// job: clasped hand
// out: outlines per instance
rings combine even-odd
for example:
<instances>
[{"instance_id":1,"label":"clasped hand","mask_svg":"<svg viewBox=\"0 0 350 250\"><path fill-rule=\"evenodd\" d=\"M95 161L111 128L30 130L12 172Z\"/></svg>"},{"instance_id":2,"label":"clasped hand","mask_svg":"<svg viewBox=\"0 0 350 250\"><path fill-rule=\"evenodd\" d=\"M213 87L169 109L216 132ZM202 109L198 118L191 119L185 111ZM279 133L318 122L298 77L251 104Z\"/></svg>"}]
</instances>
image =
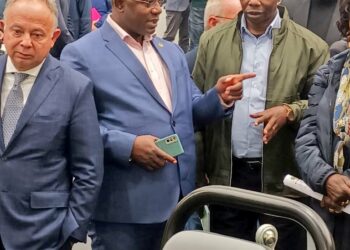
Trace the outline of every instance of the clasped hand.
<instances>
[{"instance_id":1,"label":"clasped hand","mask_svg":"<svg viewBox=\"0 0 350 250\"><path fill-rule=\"evenodd\" d=\"M329 177L328 178L326 182L326 194L323 198L321 202L321 207L324 207L328 209L330 213L336 212L334 213L339 213L342 211L343 207L347 206L349 204L350 196L350 179L346 176L338 174L334 174Z\"/></svg>"}]
</instances>

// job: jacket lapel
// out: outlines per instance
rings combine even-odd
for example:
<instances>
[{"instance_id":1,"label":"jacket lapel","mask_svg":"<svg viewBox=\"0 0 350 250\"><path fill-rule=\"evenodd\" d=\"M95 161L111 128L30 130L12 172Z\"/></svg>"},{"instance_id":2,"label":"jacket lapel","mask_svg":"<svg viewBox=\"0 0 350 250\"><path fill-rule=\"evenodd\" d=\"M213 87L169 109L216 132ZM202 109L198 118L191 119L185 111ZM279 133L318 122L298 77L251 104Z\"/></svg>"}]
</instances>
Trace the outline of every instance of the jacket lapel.
<instances>
[{"instance_id":1,"label":"jacket lapel","mask_svg":"<svg viewBox=\"0 0 350 250\"><path fill-rule=\"evenodd\" d=\"M101 35L103 39L104 39L106 43L106 47L120 60L138 80L157 102L166 109L167 109L165 104L159 95L152 82L147 72L143 66L132 52L119 36L106 21L100 29Z\"/></svg>"},{"instance_id":2,"label":"jacket lapel","mask_svg":"<svg viewBox=\"0 0 350 250\"><path fill-rule=\"evenodd\" d=\"M19 118L16 128L13 135L8 144L7 149L20 133L23 129L26 124L33 114L40 106L47 97L59 79L59 64L49 55L46 59L34 83L20 117Z\"/></svg>"},{"instance_id":3,"label":"jacket lapel","mask_svg":"<svg viewBox=\"0 0 350 250\"><path fill-rule=\"evenodd\" d=\"M166 64L169 76L171 87L171 91L172 107L173 111L175 110L177 98L177 94L176 73L175 68L172 62L171 58L168 53L169 48L165 48L165 44L162 40L157 37L153 37L152 44L155 49L158 53L165 64Z\"/></svg>"},{"instance_id":4,"label":"jacket lapel","mask_svg":"<svg viewBox=\"0 0 350 250\"><path fill-rule=\"evenodd\" d=\"M3 84L6 67L7 57L8 56L4 55L0 57L0 92L0 108L1 106L1 102L2 104L3 100L1 100L2 86ZM5 148L3 137L2 119L0 119L0 153L2 154Z\"/></svg>"}]
</instances>

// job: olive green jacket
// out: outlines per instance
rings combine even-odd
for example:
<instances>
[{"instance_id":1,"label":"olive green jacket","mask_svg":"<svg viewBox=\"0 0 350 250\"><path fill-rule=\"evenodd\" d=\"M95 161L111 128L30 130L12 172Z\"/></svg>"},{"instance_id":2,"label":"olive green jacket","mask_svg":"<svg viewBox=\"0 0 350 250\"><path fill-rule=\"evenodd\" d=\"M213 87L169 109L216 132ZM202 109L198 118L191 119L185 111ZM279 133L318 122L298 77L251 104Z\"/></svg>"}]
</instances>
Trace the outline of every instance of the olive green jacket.
<instances>
[{"instance_id":1,"label":"olive green jacket","mask_svg":"<svg viewBox=\"0 0 350 250\"><path fill-rule=\"evenodd\" d=\"M296 120L284 126L267 145L263 145L262 191L271 194L292 196L296 195L283 186L283 177L287 174L299 176L294 155L294 142L303 111L307 106L307 96L312 83L315 72L328 58L328 47L326 43L314 34L290 20L284 7L278 7L282 19L281 28L273 30L273 49L270 57L266 99L266 109L286 103L292 108ZM240 31L240 23L242 12L236 19L230 22L214 28L204 33L201 38L196 62L193 74L194 79L201 90L205 92L213 86L221 76L240 73L242 58L242 51ZM206 174L211 185L231 185L232 158L231 141L232 116L221 121L216 122L204 128L202 134L203 145L199 145L203 150L200 155L199 162L203 162L198 175L201 183L203 179L203 174Z\"/></svg>"}]
</instances>

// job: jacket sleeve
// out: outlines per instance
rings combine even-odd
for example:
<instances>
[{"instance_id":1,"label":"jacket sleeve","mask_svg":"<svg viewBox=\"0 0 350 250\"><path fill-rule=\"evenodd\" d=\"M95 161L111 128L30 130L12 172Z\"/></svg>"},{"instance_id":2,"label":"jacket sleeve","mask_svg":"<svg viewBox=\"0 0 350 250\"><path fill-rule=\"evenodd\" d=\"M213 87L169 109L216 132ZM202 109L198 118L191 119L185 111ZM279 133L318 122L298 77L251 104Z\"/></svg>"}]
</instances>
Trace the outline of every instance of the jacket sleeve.
<instances>
[{"instance_id":1,"label":"jacket sleeve","mask_svg":"<svg viewBox=\"0 0 350 250\"><path fill-rule=\"evenodd\" d=\"M108 15L111 11L111 4L109 0L103 0L105 1L97 0L93 0L92 3L93 7L98 11L101 17L100 18L95 24L95 25L97 28L101 27L104 22L106 19Z\"/></svg>"},{"instance_id":2,"label":"jacket sleeve","mask_svg":"<svg viewBox=\"0 0 350 250\"><path fill-rule=\"evenodd\" d=\"M301 122L300 128L297 136L295 148L296 154L296 158L301 176L312 189L317 192L324 193L324 184L327 178L335 172L332 166L326 163L322 156L319 146L319 143L317 137L317 131L318 127L317 122L319 103L327 87L329 73L328 66L325 65L320 68L315 77L314 82L309 94L308 108L305 112L303 120Z\"/></svg>"},{"instance_id":3,"label":"jacket sleeve","mask_svg":"<svg viewBox=\"0 0 350 250\"><path fill-rule=\"evenodd\" d=\"M200 129L201 127L214 121L222 118L231 114L232 112L232 108L227 108L222 105L218 92L215 86L211 88L203 94L201 90L197 86L192 79L188 68L188 64L186 58L181 49L177 44L176 46L178 50L181 55L181 64L183 68L183 71L189 84L191 89L192 103L193 122L196 130Z\"/></svg>"},{"instance_id":4,"label":"jacket sleeve","mask_svg":"<svg viewBox=\"0 0 350 250\"><path fill-rule=\"evenodd\" d=\"M77 96L71 116L69 127L68 149L70 172L73 178L69 202L69 211L74 217L79 226L70 236L80 241L86 241L88 225L94 211L103 177L103 147L98 125L96 110L92 92L92 85L90 84L80 89L79 95ZM74 79L82 81L84 79Z\"/></svg>"},{"instance_id":5,"label":"jacket sleeve","mask_svg":"<svg viewBox=\"0 0 350 250\"><path fill-rule=\"evenodd\" d=\"M115 165L129 166L129 161L131 154L132 148L137 135L114 129L112 130L100 123L100 131L103 141L104 148L105 152L105 159L111 159L119 164ZM92 79L90 65L86 61L79 51L74 43L73 43L66 46L62 53L61 60L66 63L72 68L82 73L88 77Z\"/></svg>"},{"instance_id":6,"label":"jacket sleeve","mask_svg":"<svg viewBox=\"0 0 350 250\"><path fill-rule=\"evenodd\" d=\"M79 15L80 20L79 27L79 34L78 38L80 38L91 31L91 18L90 11L92 7L91 0L79 0L78 7L79 12L80 16Z\"/></svg>"},{"instance_id":7,"label":"jacket sleeve","mask_svg":"<svg viewBox=\"0 0 350 250\"><path fill-rule=\"evenodd\" d=\"M320 48L315 48L311 49L309 64L307 72L307 76L306 83L304 86L304 88L300 90L300 100L294 102L290 104L289 105L293 111L294 115L294 121L297 125L303 117L303 113L306 108L307 108L308 104L307 100L308 98L308 94L313 83L315 74L320 66L326 63L329 58L329 51L327 46L326 44Z\"/></svg>"}]
</instances>

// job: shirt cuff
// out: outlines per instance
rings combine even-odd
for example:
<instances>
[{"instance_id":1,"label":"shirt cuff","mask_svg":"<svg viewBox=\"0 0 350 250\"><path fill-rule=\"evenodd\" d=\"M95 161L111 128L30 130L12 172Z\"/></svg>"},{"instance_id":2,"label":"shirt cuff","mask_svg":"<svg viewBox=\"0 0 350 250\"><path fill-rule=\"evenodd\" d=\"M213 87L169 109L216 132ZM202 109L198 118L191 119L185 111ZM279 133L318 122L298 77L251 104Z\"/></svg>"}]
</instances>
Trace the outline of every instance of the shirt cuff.
<instances>
[{"instance_id":1,"label":"shirt cuff","mask_svg":"<svg viewBox=\"0 0 350 250\"><path fill-rule=\"evenodd\" d=\"M226 104L222 99L220 95L218 93L218 97L220 101L220 103L221 105L224 110L231 108L232 108L235 102L236 101L232 101L230 104Z\"/></svg>"}]
</instances>

